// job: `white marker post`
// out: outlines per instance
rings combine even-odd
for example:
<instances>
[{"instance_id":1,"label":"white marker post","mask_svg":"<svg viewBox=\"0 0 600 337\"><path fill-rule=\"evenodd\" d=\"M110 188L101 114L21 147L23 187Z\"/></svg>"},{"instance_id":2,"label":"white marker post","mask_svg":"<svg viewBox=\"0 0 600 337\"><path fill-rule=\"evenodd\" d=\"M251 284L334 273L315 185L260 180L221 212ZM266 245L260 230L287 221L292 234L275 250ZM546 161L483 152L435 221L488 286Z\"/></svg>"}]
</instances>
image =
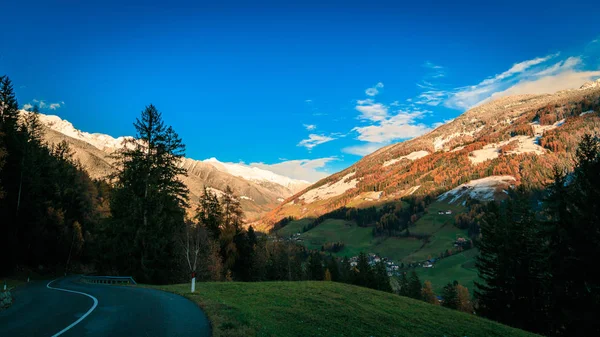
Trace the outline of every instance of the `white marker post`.
<instances>
[{"instance_id":1,"label":"white marker post","mask_svg":"<svg viewBox=\"0 0 600 337\"><path fill-rule=\"evenodd\" d=\"M195 272L192 272L192 276L191 291L192 293L195 292L195 285L196 281Z\"/></svg>"},{"instance_id":2,"label":"white marker post","mask_svg":"<svg viewBox=\"0 0 600 337\"><path fill-rule=\"evenodd\" d=\"M7 285L6 280L4 280L4 284L3 289L5 292L7 289Z\"/></svg>"}]
</instances>

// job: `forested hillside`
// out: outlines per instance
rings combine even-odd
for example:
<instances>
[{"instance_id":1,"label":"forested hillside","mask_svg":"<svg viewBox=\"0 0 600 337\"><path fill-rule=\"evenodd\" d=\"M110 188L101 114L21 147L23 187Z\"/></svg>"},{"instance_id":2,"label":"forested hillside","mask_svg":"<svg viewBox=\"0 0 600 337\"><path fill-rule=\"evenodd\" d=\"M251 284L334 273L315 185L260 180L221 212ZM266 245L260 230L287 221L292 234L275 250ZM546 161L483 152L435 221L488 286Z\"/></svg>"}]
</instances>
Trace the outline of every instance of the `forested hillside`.
<instances>
[{"instance_id":1,"label":"forested hillside","mask_svg":"<svg viewBox=\"0 0 600 337\"><path fill-rule=\"evenodd\" d=\"M549 95L531 95L502 98L472 109L448 123L423 136L385 147L365 157L347 169L327 177L288 199L264 218L263 227L269 230L277 220L289 216L297 218L316 217L343 206L381 203L409 196L436 196L471 180L493 176L508 175L514 177L517 185L524 185L530 188L540 188L552 180L554 167L572 168L575 149L584 133L600 132L600 88L584 86L580 89L564 91Z\"/></svg>"}]
</instances>

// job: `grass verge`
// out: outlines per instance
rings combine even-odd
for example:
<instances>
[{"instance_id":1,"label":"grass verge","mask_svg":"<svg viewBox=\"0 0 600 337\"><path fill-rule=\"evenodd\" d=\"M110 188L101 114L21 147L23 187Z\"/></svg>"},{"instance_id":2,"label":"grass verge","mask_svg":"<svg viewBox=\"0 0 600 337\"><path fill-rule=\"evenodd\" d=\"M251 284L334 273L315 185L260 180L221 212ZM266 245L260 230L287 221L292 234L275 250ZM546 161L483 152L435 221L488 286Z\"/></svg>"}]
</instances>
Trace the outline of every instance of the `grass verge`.
<instances>
[{"instance_id":1,"label":"grass verge","mask_svg":"<svg viewBox=\"0 0 600 337\"><path fill-rule=\"evenodd\" d=\"M387 293L340 283L328 282L304 281L300 282L262 282L252 283L224 282L198 283L196 293L190 294L190 284L159 286L148 286L153 288L180 294L199 304L211 320L214 336L282 336L407 336L448 336L533 336L535 335L475 316Z\"/></svg>"}]
</instances>

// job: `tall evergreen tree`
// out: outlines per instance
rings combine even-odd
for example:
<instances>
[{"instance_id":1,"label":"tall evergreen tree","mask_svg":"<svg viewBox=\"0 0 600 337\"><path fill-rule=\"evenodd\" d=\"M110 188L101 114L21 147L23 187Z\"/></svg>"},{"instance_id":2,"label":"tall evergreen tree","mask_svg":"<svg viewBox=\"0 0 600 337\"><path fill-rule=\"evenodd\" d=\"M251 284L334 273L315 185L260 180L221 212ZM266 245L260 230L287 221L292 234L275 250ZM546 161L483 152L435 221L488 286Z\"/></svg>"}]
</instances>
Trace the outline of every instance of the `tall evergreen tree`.
<instances>
[{"instance_id":1,"label":"tall evergreen tree","mask_svg":"<svg viewBox=\"0 0 600 337\"><path fill-rule=\"evenodd\" d=\"M451 283L449 283L443 288L442 297L442 306L452 309L457 309L458 307L458 295L456 287L457 286Z\"/></svg>"},{"instance_id":2,"label":"tall evergreen tree","mask_svg":"<svg viewBox=\"0 0 600 337\"><path fill-rule=\"evenodd\" d=\"M547 258L548 254L542 230L531 209L529 195L520 187L500 208L493 203L489 204L481 229L482 238L479 244L480 253L476 262L480 277L485 283L476 283L476 295L479 301L479 312L485 316L513 326L541 333L547 325Z\"/></svg>"},{"instance_id":3,"label":"tall evergreen tree","mask_svg":"<svg viewBox=\"0 0 600 337\"><path fill-rule=\"evenodd\" d=\"M600 278L591 267L600 254L600 217L598 213L600 206L600 144L598 139L585 134L576 152L576 166L574 172L568 176L557 172L555 176L555 181L549 188L550 192L546 204L550 220L546 222L549 240L551 287L550 295L551 309L550 319L551 329L548 334L568 336L600 335L600 323L597 318L597 314L600 310Z\"/></svg>"},{"instance_id":4,"label":"tall evergreen tree","mask_svg":"<svg viewBox=\"0 0 600 337\"><path fill-rule=\"evenodd\" d=\"M219 239L223 220L222 210L221 205L216 194L212 192L205 186L202 194L199 199L199 204L196 210L196 220L209 231L214 239Z\"/></svg>"},{"instance_id":5,"label":"tall evergreen tree","mask_svg":"<svg viewBox=\"0 0 600 337\"><path fill-rule=\"evenodd\" d=\"M387 292L392 292L392 289L385 265L383 261L378 262L380 263L376 263L373 269L374 278L375 282L374 287L375 289Z\"/></svg>"},{"instance_id":6,"label":"tall evergreen tree","mask_svg":"<svg viewBox=\"0 0 600 337\"><path fill-rule=\"evenodd\" d=\"M317 251L311 252L308 262L307 269L307 273L308 279L321 281L324 280L325 274L325 270L323 266L323 260L321 254Z\"/></svg>"},{"instance_id":7,"label":"tall evergreen tree","mask_svg":"<svg viewBox=\"0 0 600 337\"><path fill-rule=\"evenodd\" d=\"M410 291L408 278L407 277L406 272L402 272L399 281L399 295L407 297L411 296L410 295Z\"/></svg>"},{"instance_id":8,"label":"tall evergreen tree","mask_svg":"<svg viewBox=\"0 0 600 337\"><path fill-rule=\"evenodd\" d=\"M358 258L357 265L355 269L353 285L354 284L365 287L372 287L372 274L371 267L369 264L367 256L364 252L360 252Z\"/></svg>"},{"instance_id":9,"label":"tall evergreen tree","mask_svg":"<svg viewBox=\"0 0 600 337\"><path fill-rule=\"evenodd\" d=\"M420 300L421 298L422 300L422 285L420 280L416 272L413 270L410 277L408 285L408 296L412 298Z\"/></svg>"},{"instance_id":10,"label":"tall evergreen tree","mask_svg":"<svg viewBox=\"0 0 600 337\"><path fill-rule=\"evenodd\" d=\"M171 127L165 127L161 113L152 105L148 105L134 124L137 132L135 139L120 154L121 167L116 176L115 186L111 198L111 221L114 238L113 248L116 255L113 259L122 273L131 273L143 281L162 283L172 280L180 263L176 253L176 233L180 232L184 225L185 208L187 204L187 189L177 176L186 174L178 164L184 154L185 147L178 136Z\"/></svg>"}]
</instances>

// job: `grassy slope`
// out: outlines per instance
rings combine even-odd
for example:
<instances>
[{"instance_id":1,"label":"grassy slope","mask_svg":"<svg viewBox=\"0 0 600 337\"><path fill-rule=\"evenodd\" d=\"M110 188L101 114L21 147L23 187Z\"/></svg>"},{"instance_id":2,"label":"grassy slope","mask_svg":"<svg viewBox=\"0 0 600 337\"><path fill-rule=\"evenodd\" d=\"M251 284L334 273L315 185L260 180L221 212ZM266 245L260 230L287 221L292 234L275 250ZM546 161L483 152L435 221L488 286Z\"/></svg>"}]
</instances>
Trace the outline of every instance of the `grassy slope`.
<instances>
[{"instance_id":1,"label":"grassy slope","mask_svg":"<svg viewBox=\"0 0 600 337\"><path fill-rule=\"evenodd\" d=\"M432 282L433 289L437 294L441 294L443 287L449 282L456 280L462 285L468 288L470 292L474 292L474 283L478 278L477 272L474 265L475 257L478 253L476 249L472 249L459 254L457 254L441 260L435 264L433 268L416 268L417 271L421 280L428 280Z\"/></svg>"},{"instance_id":2,"label":"grassy slope","mask_svg":"<svg viewBox=\"0 0 600 337\"><path fill-rule=\"evenodd\" d=\"M345 243L345 248L335 255L342 256L355 256L361 251L372 252L399 262L407 263L424 261L432 257L437 258L439 254L449 249L453 249L456 238L460 236L467 237L467 232L454 227L455 215L464 212L465 208L458 203L453 204L437 201L428 206L428 212L416 222L415 226L410 228L411 233L430 236L427 242L411 238L377 238L373 237L371 228L360 228L353 222L329 219L318 226L301 235L304 245L311 249L318 249L326 242L334 242L341 241ZM439 261L434 268L429 269L421 268L416 269L422 280L430 280L436 292L440 293L444 285L455 280L466 286L473 292L473 282L477 277L476 271L472 265L476 251L468 251ZM302 228L312 220L303 219L292 222L277 232L284 237L294 233L301 232ZM440 215L437 211L445 211L452 210L452 215Z\"/></svg>"},{"instance_id":3,"label":"grassy slope","mask_svg":"<svg viewBox=\"0 0 600 337\"><path fill-rule=\"evenodd\" d=\"M339 283L327 282L273 282L243 283L232 282L228 283L199 283L195 294L189 294L189 284L153 287L181 294L198 303L207 313L212 323L214 336L396 336L533 336L525 332L470 315L391 294Z\"/></svg>"}]
</instances>

